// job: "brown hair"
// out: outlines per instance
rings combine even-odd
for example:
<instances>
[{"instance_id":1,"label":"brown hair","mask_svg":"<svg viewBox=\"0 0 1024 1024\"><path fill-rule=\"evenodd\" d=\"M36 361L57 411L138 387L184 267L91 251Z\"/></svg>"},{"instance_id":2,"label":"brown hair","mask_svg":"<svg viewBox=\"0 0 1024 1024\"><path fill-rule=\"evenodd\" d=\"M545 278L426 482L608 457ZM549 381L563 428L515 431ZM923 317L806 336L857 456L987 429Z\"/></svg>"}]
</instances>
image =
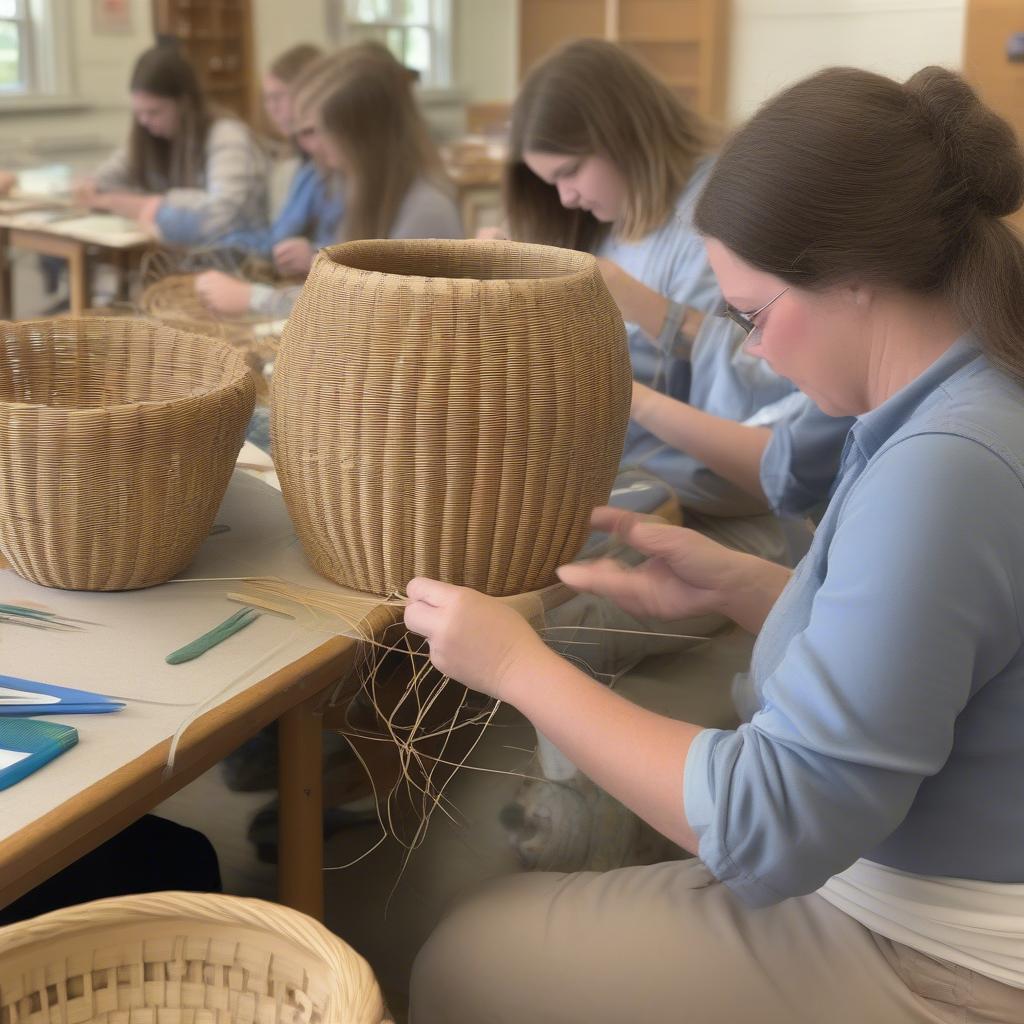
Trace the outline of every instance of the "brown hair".
<instances>
[{"instance_id":1,"label":"brown hair","mask_svg":"<svg viewBox=\"0 0 1024 1024\"><path fill-rule=\"evenodd\" d=\"M621 238L635 240L660 227L671 214L673 205L692 174L697 160L708 149L709 131L700 117L685 106L673 91L625 51L610 42L591 39L570 43L531 69L513 105L508 159L504 174L504 194L508 222L512 238L593 251L609 229L586 211L562 208L556 189L535 176L523 161L527 150L556 154L600 155L612 161L627 181L626 209L614 229Z\"/></svg>"},{"instance_id":2,"label":"brown hair","mask_svg":"<svg viewBox=\"0 0 1024 1024\"><path fill-rule=\"evenodd\" d=\"M945 297L966 324L973 326L992 360L1024 383L1024 243L1002 218L1019 209L1024 199L1024 158L1011 126L983 104L958 74L928 66L903 84L864 71L836 67L811 76L767 102L725 147L699 200L694 221L701 232L717 239L746 262L804 289L822 288L845 281L857 281Z\"/></svg>"},{"instance_id":3,"label":"brown hair","mask_svg":"<svg viewBox=\"0 0 1024 1024\"><path fill-rule=\"evenodd\" d=\"M205 163L204 152L207 135L213 119L193 68L173 45L160 45L144 52L137 60L130 79L130 92L139 91L174 100L178 106L179 122L174 138L156 138L133 119L128 145L128 169L131 182L138 187L150 191L163 191L170 187L192 187L197 185Z\"/></svg>"},{"instance_id":4,"label":"brown hair","mask_svg":"<svg viewBox=\"0 0 1024 1024\"><path fill-rule=\"evenodd\" d=\"M342 240L387 237L403 200L417 178L426 176L443 185L445 178L438 154L414 99L409 71L380 44L360 43L341 53L336 78L332 76L333 88L320 105L318 116L322 130L343 149L349 170L345 185L345 213L341 230Z\"/></svg>"},{"instance_id":5,"label":"brown hair","mask_svg":"<svg viewBox=\"0 0 1024 1024\"><path fill-rule=\"evenodd\" d=\"M267 69L267 73L280 81L286 86L290 86L308 66L322 56L323 50L312 44L302 43L289 48L274 59Z\"/></svg>"}]
</instances>

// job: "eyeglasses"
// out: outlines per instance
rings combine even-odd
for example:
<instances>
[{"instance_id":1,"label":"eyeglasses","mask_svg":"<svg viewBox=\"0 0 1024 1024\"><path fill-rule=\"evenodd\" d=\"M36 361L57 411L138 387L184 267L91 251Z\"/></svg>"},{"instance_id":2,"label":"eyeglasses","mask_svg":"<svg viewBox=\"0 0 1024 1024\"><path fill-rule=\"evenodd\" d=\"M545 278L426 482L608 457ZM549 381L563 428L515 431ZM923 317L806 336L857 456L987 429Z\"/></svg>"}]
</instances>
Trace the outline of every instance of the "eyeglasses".
<instances>
[{"instance_id":1,"label":"eyeglasses","mask_svg":"<svg viewBox=\"0 0 1024 1024\"><path fill-rule=\"evenodd\" d=\"M789 285L757 309L750 312L741 312L723 299L715 313L715 316L726 317L742 329L748 340L758 325L753 322L753 318L764 311L789 290Z\"/></svg>"}]
</instances>

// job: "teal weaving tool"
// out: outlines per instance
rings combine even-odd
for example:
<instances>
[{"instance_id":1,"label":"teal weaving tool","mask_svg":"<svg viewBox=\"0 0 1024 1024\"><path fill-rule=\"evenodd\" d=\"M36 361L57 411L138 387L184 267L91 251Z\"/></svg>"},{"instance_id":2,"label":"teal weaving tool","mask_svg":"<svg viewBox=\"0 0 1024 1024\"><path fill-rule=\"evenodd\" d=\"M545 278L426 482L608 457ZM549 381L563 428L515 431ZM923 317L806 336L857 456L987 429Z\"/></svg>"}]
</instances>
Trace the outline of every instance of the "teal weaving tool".
<instances>
[{"instance_id":1,"label":"teal weaving tool","mask_svg":"<svg viewBox=\"0 0 1024 1024\"><path fill-rule=\"evenodd\" d=\"M0 719L0 790L6 789L27 776L77 743L79 733L72 727L52 722L45 722L23 718Z\"/></svg>"},{"instance_id":2,"label":"teal weaving tool","mask_svg":"<svg viewBox=\"0 0 1024 1024\"><path fill-rule=\"evenodd\" d=\"M179 649L168 655L165 660L168 664L177 665L194 659L248 626L261 614L254 607L245 607L211 630Z\"/></svg>"}]
</instances>

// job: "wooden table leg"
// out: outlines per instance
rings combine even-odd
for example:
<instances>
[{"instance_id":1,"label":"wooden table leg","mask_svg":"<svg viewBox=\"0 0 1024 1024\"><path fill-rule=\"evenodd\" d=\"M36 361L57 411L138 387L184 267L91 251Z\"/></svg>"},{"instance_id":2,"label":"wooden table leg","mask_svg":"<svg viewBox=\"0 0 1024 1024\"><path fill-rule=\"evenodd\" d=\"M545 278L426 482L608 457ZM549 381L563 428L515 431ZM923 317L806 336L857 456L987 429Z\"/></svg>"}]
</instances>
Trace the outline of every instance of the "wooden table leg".
<instances>
[{"instance_id":1,"label":"wooden table leg","mask_svg":"<svg viewBox=\"0 0 1024 1024\"><path fill-rule=\"evenodd\" d=\"M67 255L69 283L69 311L71 316L80 316L91 303L91 292L85 248L84 244L80 243L69 251Z\"/></svg>"},{"instance_id":2,"label":"wooden table leg","mask_svg":"<svg viewBox=\"0 0 1024 1024\"><path fill-rule=\"evenodd\" d=\"M282 715L279 721L279 798L278 887L280 902L320 920L324 917L322 774L322 719L317 710L322 697L318 695Z\"/></svg>"},{"instance_id":3,"label":"wooden table leg","mask_svg":"<svg viewBox=\"0 0 1024 1024\"><path fill-rule=\"evenodd\" d=\"M0 227L0 320L13 320L13 297L11 264L8 249L9 240L7 230Z\"/></svg>"}]
</instances>

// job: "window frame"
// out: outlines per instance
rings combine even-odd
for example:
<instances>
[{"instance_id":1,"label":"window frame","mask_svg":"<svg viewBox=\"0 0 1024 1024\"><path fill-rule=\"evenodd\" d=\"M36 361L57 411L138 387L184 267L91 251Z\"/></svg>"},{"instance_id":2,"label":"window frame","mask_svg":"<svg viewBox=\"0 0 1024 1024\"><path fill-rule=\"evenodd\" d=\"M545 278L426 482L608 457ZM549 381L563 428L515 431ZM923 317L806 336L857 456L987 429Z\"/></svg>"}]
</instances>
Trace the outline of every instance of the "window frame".
<instances>
[{"instance_id":1,"label":"window frame","mask_svg":"<svg viewBox=\"0 0 1024 1024\"><path fill-rule=\"evenodd\" d=\"M342 45L356 42L373 35L373 30L398 30L404 33L410 29L424 29L428 34L430 50L430 73L423 76L420 83L421 90L427 93L437 93L449 91L453 85L453 25L454 21L453 0L427 0L428 12L427 21L410 21L394 15L364 20L353 17L350 13L351 0L333 0L335 31L335 37ZM388 0L392 11L398 0Z\"/></svg>"},{"instance_id":2,"label":"window frame","mask_svg":"<svg viewBox=\"0 0 1024 1024\"><path fill-rule=\"evenodd\" d=\"M72 17L71 0L17 0L21 25L20 38L25 51L19 53L19 59L25 61L21 88L0 88L0 111L71 108L82 105L75 92L72 68L71 23Z\"/></svg>"}]
</instances>

